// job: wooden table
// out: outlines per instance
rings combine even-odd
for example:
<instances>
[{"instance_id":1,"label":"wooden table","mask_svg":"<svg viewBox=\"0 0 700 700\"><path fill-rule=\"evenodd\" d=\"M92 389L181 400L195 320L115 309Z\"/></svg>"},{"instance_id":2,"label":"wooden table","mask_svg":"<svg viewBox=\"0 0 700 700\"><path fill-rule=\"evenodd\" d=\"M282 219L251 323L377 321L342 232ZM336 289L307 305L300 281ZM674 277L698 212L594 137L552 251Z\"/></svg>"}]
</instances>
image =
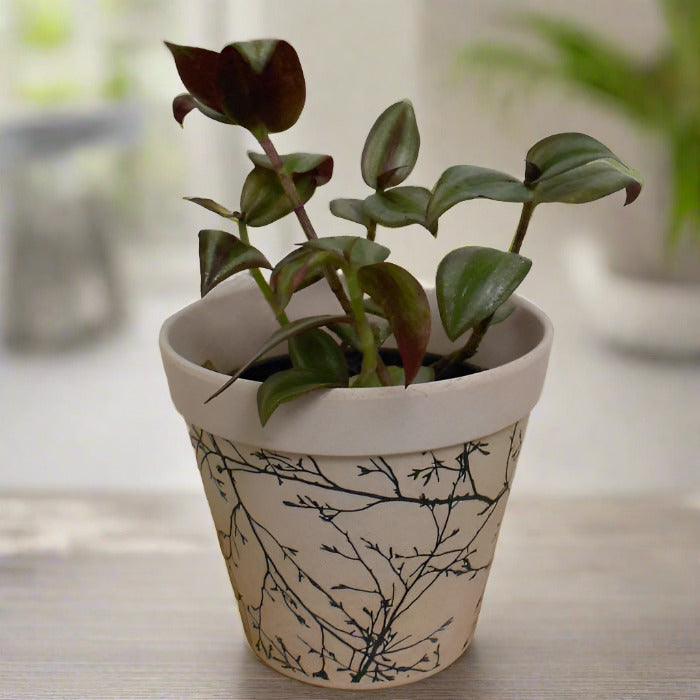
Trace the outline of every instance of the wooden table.
<instances>
[{"instance_id":1,"label":"wooden table","mask_svg":"<svg viewBox=\"0 0 700 700\"><path fill-rule=\"evenodd\" d=\"M369 693L332 692L287 679L261 665L246 647L225 570L203 498L194 494L97 496L63 495L0 496L0 698L128 698L329 699L342 697L464 699L700 698L700 508L679 499L569 500L518 498L517 485L504 524L475 640L469 652L443 673L412 686Z\"/></svg>"}]
</instances>

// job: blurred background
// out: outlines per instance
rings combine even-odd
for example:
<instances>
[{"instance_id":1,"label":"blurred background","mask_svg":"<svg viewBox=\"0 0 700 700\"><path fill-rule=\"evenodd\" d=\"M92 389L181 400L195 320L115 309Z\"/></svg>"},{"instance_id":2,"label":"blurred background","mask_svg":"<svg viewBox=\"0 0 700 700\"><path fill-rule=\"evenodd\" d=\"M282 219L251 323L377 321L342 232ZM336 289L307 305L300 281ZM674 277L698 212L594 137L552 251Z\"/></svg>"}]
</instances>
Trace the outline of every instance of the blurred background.
<instances>
[{"instance_id":1,"label":"blurred background","mask_svg":"<svg viewBox=\"0 0 700 700\"><path fill-rule=\"evenodd\" d=\"M208 196L235 209L248 166L244 151L253 145L243 131L191 114L182 130L171 117L171 99L183 90L163 40L218 49L230 41L280 35L297 47L307 79L308 103L296 127L276 139L279 150L329 153L335 157L335 175L308 206L318 229L328 236L343 233L347 226L326 211L330 198L366 196L358 167L362 144L373 121L387 105L406 96L413 100L422 136L421 157L409 183L431 186L448 165L470 163L522 175L527 148L551 132L586 131L642 171L647 185L637 203L624 210L622 194L582 207L555 205L538 209L522 252L535 262L522 290L550 314L557 332L545 392L534 413L520 463L516 491L576 495L674 491L700 498L700 253L699 196L700 4L691 0L558 0L354 0L179 0L0 0L0 490L199 489L199 479L184 426L170 403L157 349L158 328L166 317L198 296L197 230L221 225L217 217L182 200L184 196ZM421 228L379 232L397 262L429 281L438 261L453 247L472 243L507 248L517 222L519 208L480 200L457 207L443 218L436 242ZM290 218L268 229L256 229L254 244L275 260L299 235Z\"/></svg>"}]
</instances>

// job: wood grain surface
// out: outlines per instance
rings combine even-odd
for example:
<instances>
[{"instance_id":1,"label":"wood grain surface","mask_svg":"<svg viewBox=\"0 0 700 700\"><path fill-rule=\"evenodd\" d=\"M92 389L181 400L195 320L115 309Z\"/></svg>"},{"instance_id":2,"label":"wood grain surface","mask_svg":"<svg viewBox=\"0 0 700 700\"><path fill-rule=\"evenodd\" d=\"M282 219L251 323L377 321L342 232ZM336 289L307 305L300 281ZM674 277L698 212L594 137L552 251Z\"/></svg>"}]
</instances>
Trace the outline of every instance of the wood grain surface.
<instances>
[{"instance_id":1,"label":"wood grain surface","mask_svg":"<svg viewBox=\"0 0 700 700\"><path fill-rule=\"evenodd\" d=\"M282 677L261 664L246 647L224 565L203 498L195 495L7 495L0 497L0 698L226 698L235 700L309 698L327 700L340 697L521 700L525 699L608 698L616 700L643 698L700 698L700 509L679 499L569 500L518 498L517 489L507 512L474 644L452 667L426 681L392 690L352 693L316 688Z\"/></svg>"}]
</instances>

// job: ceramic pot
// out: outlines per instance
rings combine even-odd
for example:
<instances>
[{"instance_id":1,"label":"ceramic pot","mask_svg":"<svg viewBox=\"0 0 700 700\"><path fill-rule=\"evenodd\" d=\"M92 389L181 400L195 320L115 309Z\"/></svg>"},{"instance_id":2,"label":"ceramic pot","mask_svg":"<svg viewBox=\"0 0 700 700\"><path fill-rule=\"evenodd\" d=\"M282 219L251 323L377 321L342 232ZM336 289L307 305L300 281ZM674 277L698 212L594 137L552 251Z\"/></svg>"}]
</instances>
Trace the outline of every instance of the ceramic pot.
<instances>
[{"instance_id":1,"label":"ceramic pot","mask_svg":"<svg viewBox=\"0 0 700 700\"><path fill-rule=\"evenodd\" d=\"M622 350L672 360L697 360L700 356L700 282L676 282L625 276L614 271L605 259L604 251L591 239L581 236L573 236L567 246L565 258L568 264L573 290L582 312L591 329L603 340Z\"/></svg>"},{"instance_id":2,"label":"ceramic pot","mask_svg":"<svg viewBox=\"0 0 700 700\"><path fill-rule=\"evenodd\" d=\"M468 377L414 386L317 392L281 406L263 429L256 412L256 382L240 380L209 404L204 402L227 378L202 366L205 362L225 371L241 365L277 326L256 288L245 277L224 284L165 322L159 342L173 402L186 421L249 645L261 660L284 675L321 686L351 689L390 687L423 679L447 667L465 651L473 635L528 416L542 390L552 337L550 322L538 308L521 298L510 318L491 329L474 361L492 369ZM336 303L319 284L295 295L288 310L290 318L336 311ZM429 350L443 354L452 347L436 321Z\"/></svg>"}]
</instances>

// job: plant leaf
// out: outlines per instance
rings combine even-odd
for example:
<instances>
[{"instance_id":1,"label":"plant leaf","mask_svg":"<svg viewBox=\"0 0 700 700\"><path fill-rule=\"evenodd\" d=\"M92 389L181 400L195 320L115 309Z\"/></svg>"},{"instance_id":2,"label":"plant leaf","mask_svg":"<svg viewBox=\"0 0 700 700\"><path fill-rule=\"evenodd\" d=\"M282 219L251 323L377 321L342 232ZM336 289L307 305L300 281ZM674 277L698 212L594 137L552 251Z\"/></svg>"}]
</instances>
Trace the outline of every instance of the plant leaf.
<instances>
[{"instance_id":1,"label":"plant leaf","mask_svg":"<svg viewBox=\"0 0 700 700\"><path fill-rule=\"evenodd\" d=\"M359 387L366 388L379 388L383 386L376 372L360 385L358 380L361 375L356 375L350 379L350 386L353 388ZM402 367L390 365L387 368L391 381L391 386L397 386L406 385L405 378L405 373ZM414 384L428 383L435 380L435 373L432 367L422 366L411 383Z\"/></svg>"},{"instance_id":2,"label":"plant leaf","mask_svg":"<svg viewBox=\"0 0 700 700\"><path fill-rule=\"evenodd\" d=\"M449 339L454 341L465 332L495 312L510 296L524 278L531 267L531 261L517 254L484 247L468 246L449 252L438 266L436 278L436 290L438 305L443 326Z\"/></svg>"},{"instance_id":3,"label":"plant leaf","mask_svg":"<svg viewBox=\"0 0 700 700\"><path fill-rule=\"evenodd\" d=\"M273 270L270 280L270 285L281 308L285 308L295 292L316 282L323 277L323 268L329 264L336 268L340 267L343 263L343 257L335 251L327 250L316 250L305 248L298 248L290 253L277 263Z\"/></svg>"},{"instance_id":4,"label":"plant leaf","mask_svg":"<svg viewBox=\"0 0 700 700\"><path fill-rule=\"evenodd\" d=\"M211 50L165 42L174 59L179 76L193 99L198 103L217 113L220 117L225 118L223 104L223 92L219 83L220 59L220 54ZM180 95L174 100L179 101L180 111L189 105L188 113L194 107ZM173 106L175 112L175 102Z\"/></svg>"},{"instance_id":5,"label":"plant leaf","mask_svg":"<svg viewBox=\"0 0 700 700\"><path fill-rule=\"evenodd\" d=\"M174 119L183 127L184 118L194 109L197 108L198 104L196 100L188 93L178 94L173 100L172 107Z\"/></svg>"},{"instance_id":6,"label":"plant leaf","mask_svg":"<svg viewBox=\"0 0 700 700\"><path fill-rule=\"evenodd\" d=\"M199 205L206 209L215 213L224 218L232 220L238 220L238 214L209 198L191 197L185 197L184 199Z\"/></svg>"},{"instance_id":7,"label":"plant leaf","mask_svg":"<svg viewBox=\"0 0 700 700\"><path fill-rule=\"evenodd\" d=\"M394 228L416 223L426 227L435 236L437 232L437 220L431 227L426 224L426 213L431 194L426 188L411 186L402 186L378 192L368 197L364 202L363 208L366 215L383 226Z\"/></svg>"},{"instance_id":8,"label":"plant leaf","mask_svg":"<svg viewBox=\"0 0 700 700\"><path fill-rule=\"evenodd\" d=\"M283 171L290 175L313 174L317 186L325 185L331 178L333 171L333 158L328 155L305 153L291 153L293 154L282 155ZM248 156L255 166L274 171L274 167L266 154L248 151Z\"/></svg>"},{"instance_id":9,"label":"plant leaf","mask_svg":"<svg viewBox=\"0 0 700 700\"><path fill-rule=\"evenodd\" d=\"M417 160L420 144L420 138L412 104L407 99L389 106L377 119L371 129L364 145L361 160L361 168L363 179L369 187L380 190L397 185L404 181L413 169Z\"/></svg>"},{"instance_id":10,"label":"plant leaf","mask_svg":"<svg viewBox=\"0 0 700 700\"><path fill-rule=\"evenodd\" d=\"M324 237L302 243L301 248L306 249L331 251L342 255L343 259L356 268L385 261L391 251L386 247L376 242L354 236L334 236L332 237Z\"/></svg>"},{"instance_id":11,"label":"plant leaf","mask_svg":"<svg viewBox=\"0 0 700 700\"><path fill-rule=\"evenodd\" d=\"M511 301L507 300L496 309L490 322L490 325L494 325L503 321L507 319L516 309L516 305Z\"/></svg>"},{"instance_id":12,"label":"plant leaf","mask_svg":"<svg viewBox=\"0 0 700 700\"><path fill-rule=\"evenodd\" d=\"M318 315L299 319L286 324L273 333L244 365L236 371L232 377L219 389L207 399L206 404L218 396L231 385L256 361L265 354L284 342L305 331L335 323L349 322L348 316L338 315Z\"/></svg>"},{"instance_id":13,"label":"plant leaf","mask_svg":"<svg viewBox=\"0 0 700 700\"><path fill-rule=\"evenodd\" d=\"M241 214L248 226L257 227L267 225L282 218L292 212L294 207L284 191L275 172L267 169L256 166L249 174L244 183L242 190L240 204ZM302 202L306 203L316 190L316 181L313 174L303 174L294 178L294 182Z\"/></svg>"},{"instance_id":14,"label":"plant leaf","mask_svg":"<svg viewBox=\"0 0 700 700\"><path fill-rule=\"evenodd\" d=\"M283 40L264 39L230 44L221 51L218 81L222 97L221 102L226 115L258 136L288 130L297 120L305 104L306 91L303 71L297 54L293 47Z\"/></svg>"},{"instance_id":15,"label":"plant leaf","mask_svg":"<svg viewBox=\"0 0 700 700\"><path fill-rule=\"evenodd\" d=\"M255 248L243 242L235 236L225 231L207 229L199 232L199 248L201 291L202 297L221 282L236 273L243 270L261 267L271 269L271 265L263 254Z\"/></svg>"},{"instance_id":16,"label":"plant leaf","mask_svg":"<svg viewBox=\"0 0 700 700\"><path fill-rule=\"evenodd\" d=\"M363 200L359 199L345 198L331 200L329 207L332 214L337 217L357 223L368 229L372 222L365 213L363 207Z\"/></svg>"},{"instance_id":17,"label":"plant leaf","mask_svg":"<svg viewBox=\"0 0 700 700\"><path fill-rule=\"evenodd\" d=\"M358 269L358 278L362 288L384 311L396 341L406 375L406 386L412 382L419 370L427 348L431 330L430 307L425 293L420 283L404 268L389 262L381 262Z\"/></svg>"},{"instance_id":18,"label":"plant leaf","mask_svg":"<svg viewBox=\"0 0 700 700\"><path fill-rule=\"evenodd\" d=\"M438 179L428 204L426 220L429 225L436 224L439 217L453 206L460 202L477 198L483 198L506 202L526 202L532 199L532 192L518 179L505 173L490 169L468 165L458 165L447 169Z\"/></svg>"},{"instance_id":19,"label":"plant leaf","mask_svg":"<svg viewBox=\"0 0 700 700\"><path fill-rule=\"evenodd\" d=\"M347 383L348 371L345 355L336 341L327 333L323 330L317 328L309 330L290 339L289 344L289 354L294 368L311 370L323 373L334 378L338 381ZM345 324L334 324L334 327L350 327Z\"/></svg>"},{"instance_id":20,"label":"plant leaf","mask_svg":"<svg viewBox=\"0 0 700 700\"><path fill-rule=\"evenodd\" d=\"M525 184L532 189L534 203L549 202L584 203L604 197L621 189L626 189L626 204L632 203L641 192L642 182L639 173L625 164L607 147L592 137L578 133L563 133L550 136L535 144L528 152L526 159L526 171Z\"/></svg>"},{"instance_id":21,"label":"plant leaf","mask_svg":"<svg viewBox=\"0 0 700 700\"><path fill-rule=\"evenodd\" d=\"M320 389L347 386L347 382L339 381L332 376L316 370L294 368L275 373L266 379L259 388L257 394L258 413L263 427L277 408L282 404L297 398L303 395Z\"/></svg>"}]
</instances>

